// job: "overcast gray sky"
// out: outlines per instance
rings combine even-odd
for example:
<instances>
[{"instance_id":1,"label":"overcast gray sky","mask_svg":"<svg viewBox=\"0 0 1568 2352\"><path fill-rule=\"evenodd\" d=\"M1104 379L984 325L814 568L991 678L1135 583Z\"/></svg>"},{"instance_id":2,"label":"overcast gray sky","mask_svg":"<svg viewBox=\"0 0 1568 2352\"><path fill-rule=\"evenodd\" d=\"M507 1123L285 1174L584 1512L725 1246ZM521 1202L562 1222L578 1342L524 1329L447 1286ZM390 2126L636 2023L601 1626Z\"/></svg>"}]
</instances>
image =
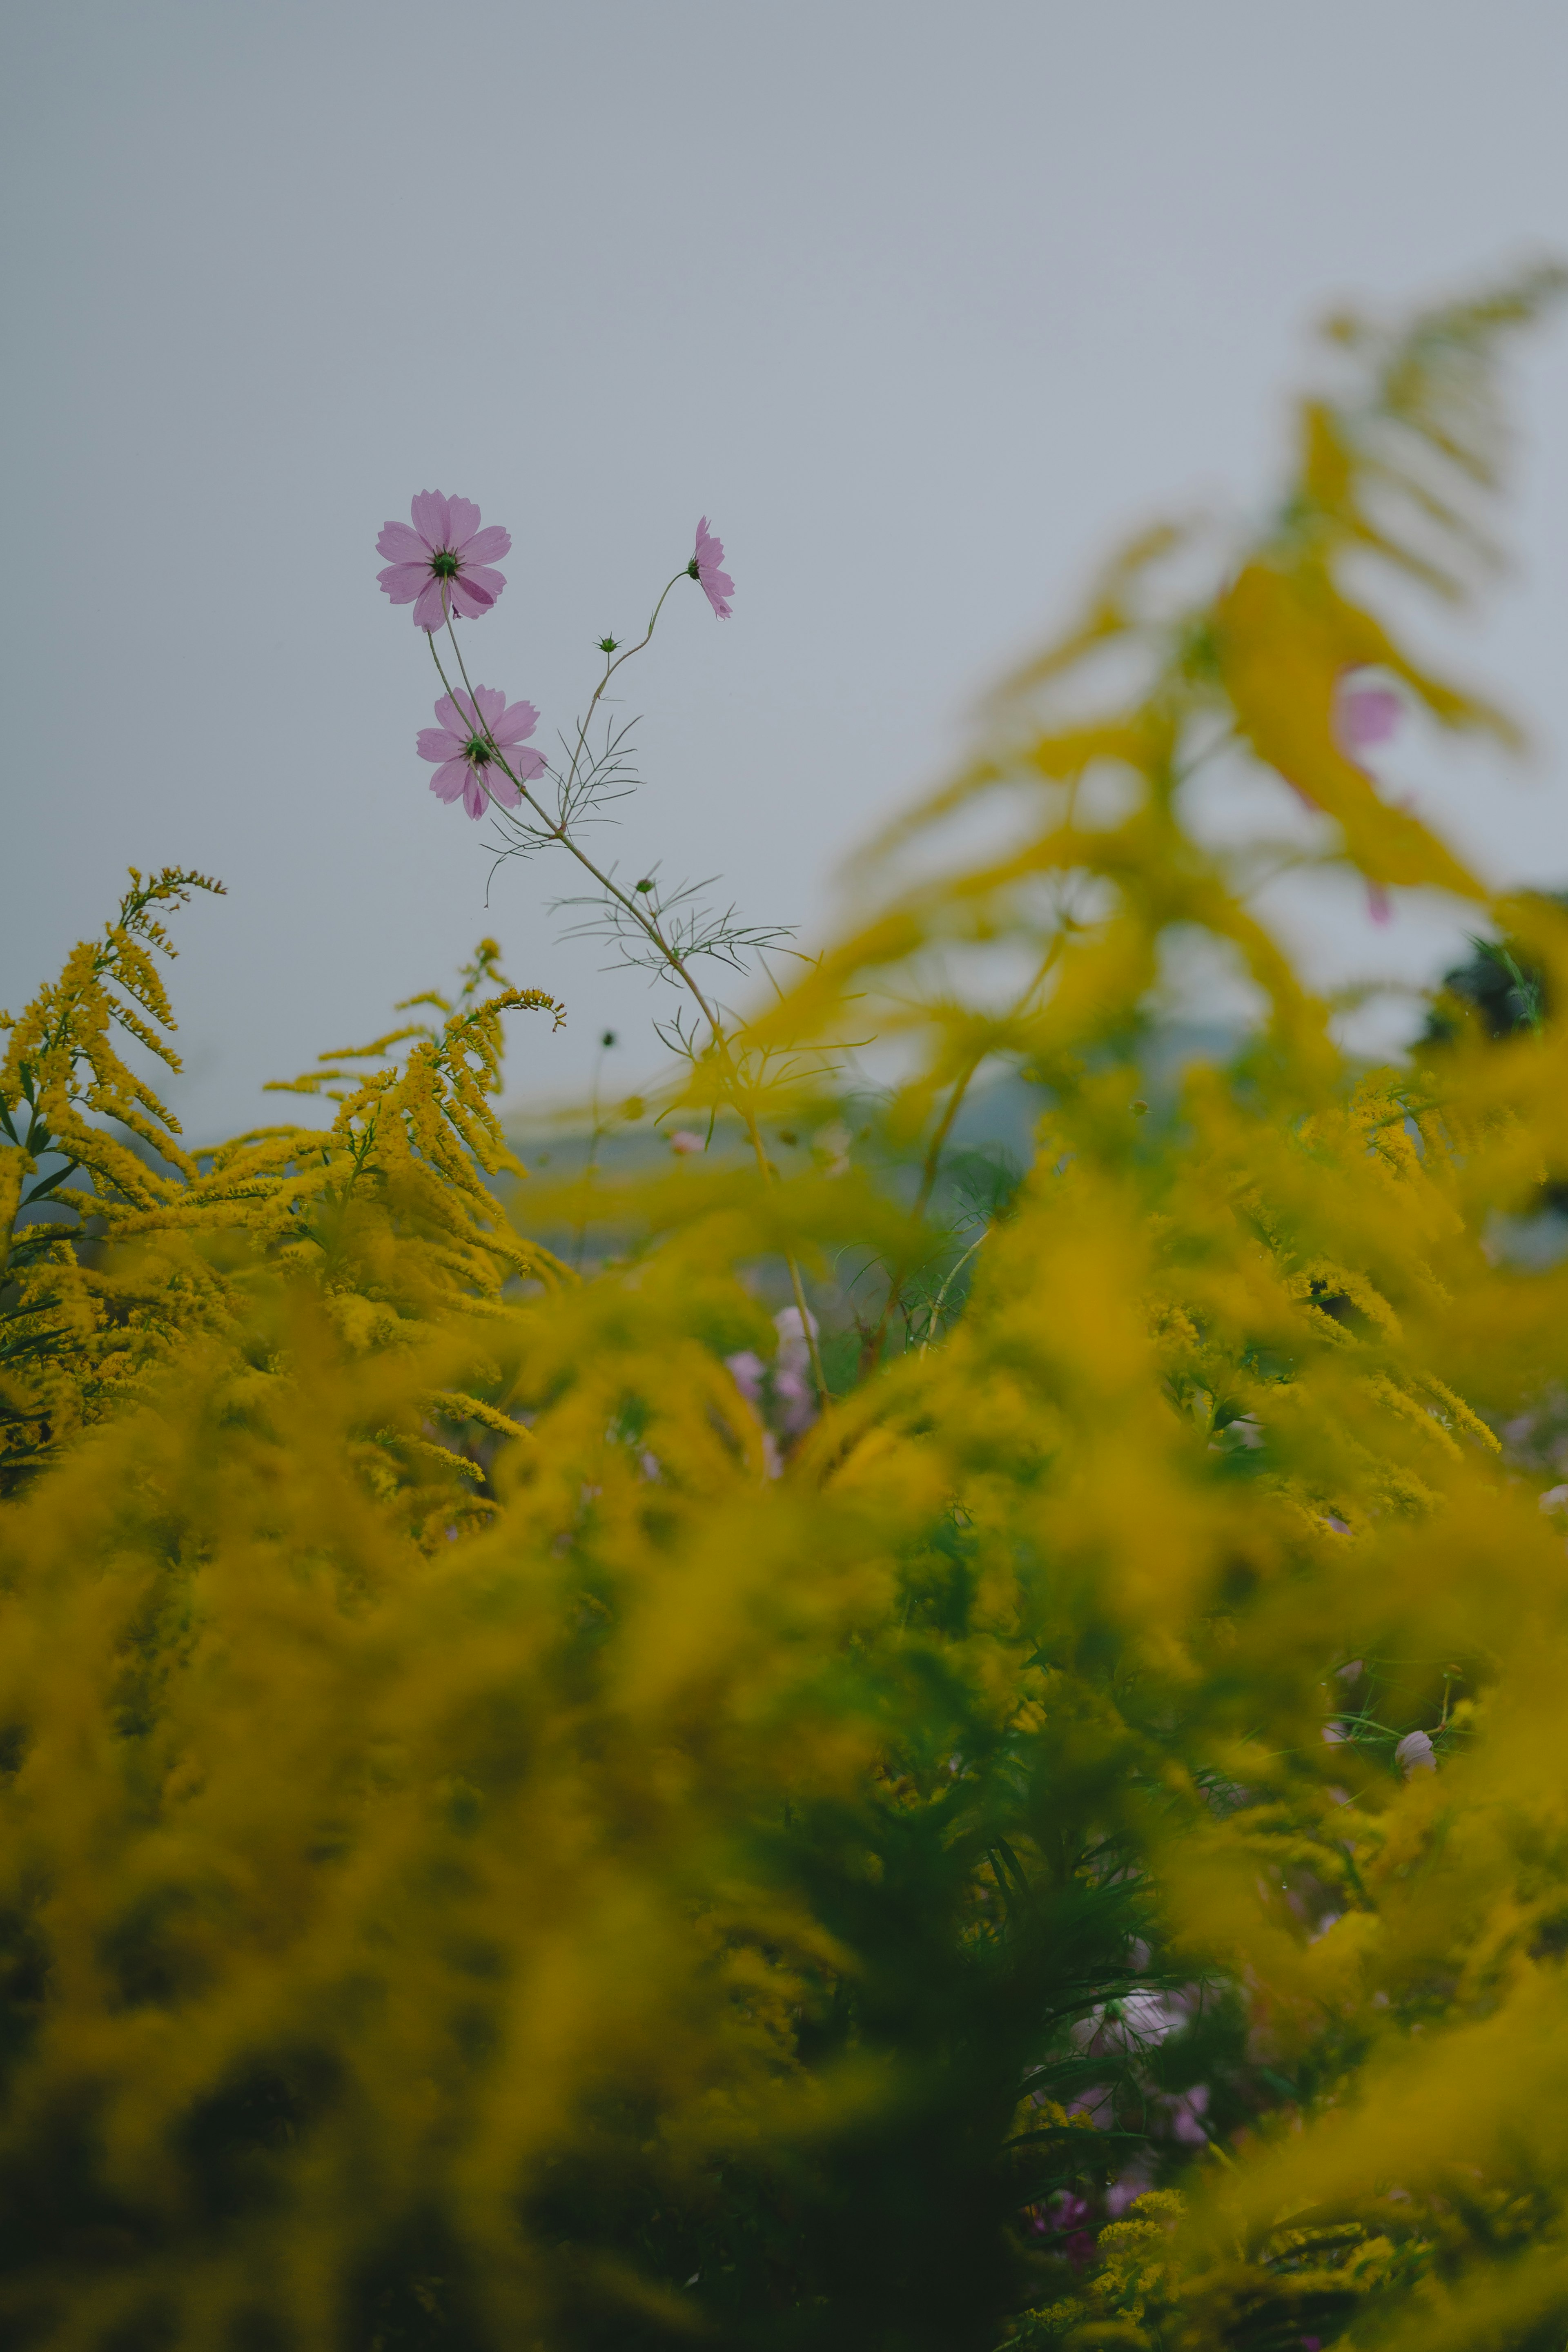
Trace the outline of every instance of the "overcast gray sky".
<instances>
[{"instance_id":1,"label":"overcast gray sky","mask_svg":"<svg viewBox=\"0 0 1568 2352\"><path fill-rule=\"evenodd\" d=\"M597 1030L620 1029L626 1082L655 1064L644 984L553 939L548 874L508 867L485 914L480 828L432 799L413 740L433 701L425 643L376 591L375 531L426 486L467 495L514 534L505 598L468 635L479 677L565 723L594 677L593 639L636 625L709 514L738 585L731 624L683 592L629 691L649 786L626 827L625 859L722 873L748 912L824 930L837 861L952 752L974 691L1059 615L1089 559L1152 510L1266 494L1312 316L1343 296L1396 304L1568 243L1568 10L1557 0L57 0L5 12L0 64L5 281L6 878L0 1000L14 1007L110 907L126 863L188 862L223 876L230 897L180 919L184 1114L204 1134L259 1114L256 1084L382 1026L391 1000L442 980L483 928L500 937L512 976L568 998L569 1030L518 1026L513 1091L559 1095L581 1082ZM1472 661L1535 719L1545 751L1532 777L1498 786L1472 772L1429 789L1500 878L1567 879L1568 334L1543 333L1521 369L1520 571L1485 614ZM1335 953L1431 961L1431 929L1403 915L1387 940L1340 939Z\"/></svg>"}]
</instances>

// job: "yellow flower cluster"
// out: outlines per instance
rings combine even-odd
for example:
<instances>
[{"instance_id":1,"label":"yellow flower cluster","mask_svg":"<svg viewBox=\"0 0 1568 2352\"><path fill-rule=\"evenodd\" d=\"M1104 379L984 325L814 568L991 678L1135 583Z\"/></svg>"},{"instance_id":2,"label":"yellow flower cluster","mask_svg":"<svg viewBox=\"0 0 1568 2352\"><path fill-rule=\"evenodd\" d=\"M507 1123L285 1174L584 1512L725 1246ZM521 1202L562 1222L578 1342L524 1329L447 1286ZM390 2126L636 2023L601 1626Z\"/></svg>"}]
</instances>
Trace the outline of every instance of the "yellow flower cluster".
<instances>
[{"instance_id":1,"label":"yellow flower cluster","mask_svg":"<svg viewBox=\"0 0 1568 2352\"><path fill-rule=\"evenodd\" d=\"M513 989L500 972L496 943L482 941L456 1004L432 992L397 1009L430 1006L443 1024L408 1024L365 1047L330 1054L285 1091L329 1097L338 1108L329 1131L285 1126L245 1134L206 1153L184 1149L174 1116L125 1065L112 1041L115 1028L177 1071L173 1017L153 954L175 952L154 910L222 887L195 874L168 868L149 882L138 873L101 940L82 942L10 1030L0 1088L0 1207L9 1236L7 1297L0 1339L0 1482L16 1479L202 1334L240 1346L259 1297L303 1277L340 1330L358 1349L418 1339L452 1310L511 1318L503 1288L521 1276L552 1286L560 1275L548 1252L518 1240L483 1180L505 1171L522 1172L496 1119L503 1014L513 1010L563 1011L542 991ZM126 1140L94 1121L108 1118L126 1130Z\"/></svg>"}]
</instances>

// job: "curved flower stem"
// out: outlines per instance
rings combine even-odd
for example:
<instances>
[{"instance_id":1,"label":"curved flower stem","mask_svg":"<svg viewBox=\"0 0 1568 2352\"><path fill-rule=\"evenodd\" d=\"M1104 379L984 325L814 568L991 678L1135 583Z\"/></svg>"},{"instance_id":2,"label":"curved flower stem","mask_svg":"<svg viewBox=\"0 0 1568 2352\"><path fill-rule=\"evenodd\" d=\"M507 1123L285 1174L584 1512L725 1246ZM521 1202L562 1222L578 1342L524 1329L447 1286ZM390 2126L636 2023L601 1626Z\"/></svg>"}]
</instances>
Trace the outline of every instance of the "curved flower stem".
<instances>
[{"instance_id":1,"label":"curved flower stem","mask_svg":"<svg viewBox=\"0 0 1568 2352\"><path fill-rule=\"evenodd\" d=\"M718 1013L690 972L686 961L664 935L656 917L614 882L580 846L563 823L553 820L510 766L485 724L449 617L447 628L476 727L483 730L497 761L550 835L636 922L671 971L689 990L709 1028L711 1045L723 1072L728 1093L739 1111L764 1181L776 1183L777 1172L767 1154L754 1112L740 1077ZM793 1253L785 1252L785 1260L821 1405L825 1409L831 1401L798 1265ZM430 634L432 658L448 697L454 694ZM674 579L661 594L642 645L647 643ZM616 664L611 666L595 696L595 700Z\"/></svg>"},{"instance_id":2,"label":"curved flower stem","mask_svg":"<svg viewBox=\"0 0 1568 2352\"><path fill-rule=\"evenodd\" d=\"M621 651L613 658L607 656L605 673L595 688L582 719L567 772L568 788L575 777L584 746L588 728L597 704L616 671L626 661L644 649L651 639L664 603L671 590L687 572L684 566L666 585L655 605L645 635L638 643ZM448 617L448 635L453 634Z\"/></svg>"},{"instance_id":3,"label":"curved flower stem","mask_svg":"<svg viewBox=\"0 0 1568 2352\"><path fill-rule=\"evenodd\" d=\"M947 1105L933 1134L923 1164L921 1180L911 1214L918 1220L925 1215L939 1171L942 1151L983 1055L977 1053L967 1060L951 1091ZM897 1265L889 1281L881 1313L872 1335L862 1344L860 1371L864 1378L878 1365L889 1320L910 1269L907 1258Z\"/></svg>"},{"instance_id":4,"label":"curved flower stem","mask_svg":"<svg viewBox=\"0 0 1568 2352\"><path fill-rule=\"evenodd\" d=\"M932 1305L928 1320L927 1332L919 1350L919 1358L923 1359L928 1351L936 1321L953 1281L963 1267L988 1237L991 1228L987 1227L963 1253L950 1270Z\"/></svg>"},{"instance_id":5,"label":"curved flower stem","mask_svg":"<svg viewBox=\"0 0 1568 2352\"><path fill-rule=\"evenodd\" d=\"M951 1092L948 1103L933 1134L923 1165L921 1180L913 1212L917 1218L923 1216L935 1185L942 1149L984 1055L974 1054L967 1059Z\"/></svg>"},{"instance_id":6,"label":"curved flower stem","mask_svg":"<svg viewBox=\"0 0 1568 2352\"><path fill-rule=\"evenodd\" d=\"M935 1186L942 1150L958 1112L984 1055L983 1051L968 1058L962 1068L926 1153L913 1212L916 1220L924 1215ZM860 1376L867 1377L879 1360L882 1342L910 1266L907 1259L896 1265L875 1331L861 1347ZM1059 930L1051 940L1043 961L1009 1012L1009 1019L1020 1018L1037 991L1042 986L1060 952L1064 935Z\"/></svg>"}]
</instances>

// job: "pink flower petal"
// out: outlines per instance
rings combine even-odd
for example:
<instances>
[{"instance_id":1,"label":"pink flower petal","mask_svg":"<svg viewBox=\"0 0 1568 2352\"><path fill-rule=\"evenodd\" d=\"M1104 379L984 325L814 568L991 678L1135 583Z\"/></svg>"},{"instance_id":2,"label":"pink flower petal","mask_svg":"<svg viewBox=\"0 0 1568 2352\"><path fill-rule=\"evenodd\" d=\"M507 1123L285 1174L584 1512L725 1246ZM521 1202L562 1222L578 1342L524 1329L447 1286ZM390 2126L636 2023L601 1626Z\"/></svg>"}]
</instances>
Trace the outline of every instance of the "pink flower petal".
<instances>
[{"instance_id":1,"label":"pink flower petal","mask_svg":"<svg viewBox=\"0 0 1568 2352\"><path fill-rule=\"evenodd\" d=\"M508 750L507 763L514 774L528 782L535 781L546 773L546 764L542 755L532 749Z\"/></svg>"},{"instance_id":2,"label":"pink flower petal","mask_svg":"<svg viewBox=\"0 0 1568 2352\"><path fill-rule=\"evenodd\" d=\"M430 551L408 523L389 520L384 526L376 542L377 551L396 564L417 563L427 569Z\"/></svg>"},{"instance_id":3,"label":"pink flower petal","mask_svg":"<svg viewBox=\"0 0 1568 2352\"><path fill-rule=\"evenodd\" d=\"M416 625L434 635L445 625L446 614L442 595L443 585L449 587L454 583L444 583L433 577L428 579L415 603L412 618Z\"/></svg>"},{"instance_id":4,"label":"pink flower petal","mask_svg":"<svg viewBox=\"0 0 1568 2352\"><path fill-rule=\"evenodd\" d=\"M457 617L477 618L490 609L495 600L494 595L482 586L477 586L460 573L448 583L451 591L451 610Z\"/></svg>"},{"instance_id":5,"label":"pink flower petal","mask_svg":"<svg viewBox=\"0 0 1568 2352\"><path fill-rule=\"evenodd\" d=\"M378 584L395 604L405 604L414 600L429 578L428 562L418 563L398 564L387 567L378 574Z\"/></svg>"},{"instance_id":6,"label":"pink flower petal","mask_svg":"<svg viewBox=\"0 0 1568 2352\"><path fill-rule=\"evenodd\" d=\"M418 732L416 748L420 757L427 761L439 762L462 755L462 739L445 729L424 729Z\"/></svg>"},{"instance_id":7,"label":"pink flower petal","mask_svg":"<svg viewBox=\"0 0 1568 2352\"><path fill-rule=\"evenodd\" d=\"M430 790L442 801L449 803L459 798L465 792L469 772L467 761L459 757L451 760L438 769L430 781Z\"/></svg>"},{"instance_id":8,"label":"pink flower petal","mask_svg":"<svg viewBox=\"0 0 1568 2352\"><path fill-rule=\"evenodd\" d=\"M488 803L488 798L483 782L476 771L469 766L464 790L464 806L470 819L477 821L481 817Z\"/></svg>"},{"instance_id":9,"label":"pink flower petal","mask_svg":"<svg viewBox=\"0 0 1568 2352\"><path fill-rule=\"evenodd\" d=\"M433 551L448 545L449 502L440 492L422 491L413 499L411 509L414 527Z\"/></svg>"},{"instance_id":10,"label":"pink flower petal","mask_svg":"<svg viewBox=\"0 0 1568 2352\"><path fill-rule=\"evenodd\" d=\"M476 531L459 545L458 550L465 571L471 572L476 567L493 564L510 552L511 542L510 534L502 526L491 525Z\"/></svg>"},{"instance_id":11,"label":"pink flower petal","mask_svg":"<svg viewBox=\"0 0 1568 2352\"><path fill-rule=\"evenodd\" d=\"M478 707L479 719L486 730L490 730L503 719L506 707L504 691L488 688L481 684L474 688L474 698Z\"/></svg>"},{"instance_id":12,"label":"pink flower petal","mask_svg":"<svg viewBox=\"0 0 1568 2352\"><path fill-rule=\"evenodd\" d=\"M459 578L464 585L487 593L492 602L500 595L506 584L505 575L489 565L482 564L471 565L465 561Z\"/></svg>"},{"instance_id":13,"label":"pink flower petal","mask_svg":"<svg viewBox=\"0 0 1568 2352\"><path fill-rule=\"evenodd\" d=\"M479 527L480 514L479 508L468 499L454 496L447 500L447 537L445 543L454 550L461 550L465 542L473 536Z\"/></svg>"},{"instance_id":14,"label":"pink flower petal","mask_svg":"<svg viewBox=\"0 0 1568 2352\"><path fill-rule=\"evenodd\" d=\"M491 798L500 805L510 807L521 804L523 795L516 783L501 770L493 765L486 771L486 780Z\"/></svg>"},{"instance_id":15,"label":"pink flower petal","mask_svg":"<svg viewBox=\"0 0 1568 2352\"><path fill-rule=\"evenodd\" d=\"M1332 714L1333 733L1339 748L1347 759L1358 762L1361 752L1393 739L1406 714L1403 698L1387 686L1376 683L1376 671L1351 668L1341 672L1336 686Z\"/></svg>"},{"instance_id":16,"label":"pink flower petal","mask_svg":"<svg viewBox=\"0 0 1568 2352\"><path fill-rule=\"evenodd\" d=\"M502 745L521 741L532 734L538 723L539 714L535 707L525 699L505 709L504 715L492 723L492 733L496 743Z\"/></svg>"},{"instance_id":17,"label":"pink flower petal","mask_svg":"<svg viewBox=\"0 0 1568 2352\"><path fill-rule=\"evenodd\" d=\"M470 730L470 719L451 695L442 695L435 707L435 715L444 728L461 740Z\"/></svg>"},{"instance_id":18,"label":"pink flower petal","mask_svg":"<svg viewBox=\"0 0 1568 2352\"><path fill-rule=\"evenodd\" d=\"M1349 745L1357 751L1389 740L1397 730L1404 710L1399 698L1389 689L1373 688L1346 692L1341 703L1341 730Z\"/></svg>"}]
</instances>

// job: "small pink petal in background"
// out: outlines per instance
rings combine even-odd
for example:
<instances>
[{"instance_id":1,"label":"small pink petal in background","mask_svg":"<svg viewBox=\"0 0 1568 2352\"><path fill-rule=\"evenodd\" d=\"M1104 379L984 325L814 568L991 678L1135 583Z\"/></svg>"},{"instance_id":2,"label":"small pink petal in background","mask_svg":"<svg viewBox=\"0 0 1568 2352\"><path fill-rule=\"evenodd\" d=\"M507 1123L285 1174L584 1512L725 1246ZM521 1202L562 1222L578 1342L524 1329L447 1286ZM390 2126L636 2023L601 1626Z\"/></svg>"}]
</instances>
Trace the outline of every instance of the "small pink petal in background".
<instances>
[{"instance_id":1,"label":"small pink petal in background","mask_svg":"<svg viewBox=\"0 0 1568 2352\"><path fill-rule=\"evenodd\" d=\"M1366 674L1352 670L1342 674L1336 691L1334 708L1334 734L1341 751L1355 765L1365 766L1359 754L1392 740L1405 717L1405 705L1399 695L1388 688L1373 682L1358 683ZM1393 908L1387 892L1380 883L1367 882L1367 906L1370 918L1375 925L1385 926L1392 921Z\"/></svg>"},{"instance_id":2,"label":"small pink petal in background","mask_svg":"<svg viewBox=\"0 0 1568 2352\"><path fill-rule=\"evenodd\" d=\"M1342 748L1352 760L1361 751L1392 740L1404 718L1404 705L1400 696L1384 686L1342 684L1336 701L1336 733Z\"/></svg>"}]
</instances>

